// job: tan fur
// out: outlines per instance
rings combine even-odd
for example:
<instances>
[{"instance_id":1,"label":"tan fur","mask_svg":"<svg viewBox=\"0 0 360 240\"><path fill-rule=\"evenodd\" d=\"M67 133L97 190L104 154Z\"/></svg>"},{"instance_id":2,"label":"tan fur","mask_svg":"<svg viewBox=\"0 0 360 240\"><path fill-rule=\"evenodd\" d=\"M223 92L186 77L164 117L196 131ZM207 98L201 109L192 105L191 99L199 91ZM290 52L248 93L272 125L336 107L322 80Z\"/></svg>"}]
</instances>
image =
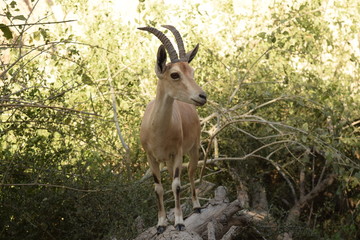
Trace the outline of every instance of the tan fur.
<instances>
[{"instance_id":1,"label":"tan fur","mask_svg":"<svg viewBox=\"0 0 360 240\"><path fill-rule=\"evenodd\" d=\"M144 114L140 132L141 142L143 147L147 154L148 161L155 180L155 191L158 197L158 204L159 208L158 217L158 227L166 226L166 218L163 200L163 191L161 180L159 165L160 162L165 162L167 166L169 173L173 181L172 185L175 201L175 225L183 225L183 220L179 197L181 168L184 154L190 154L189 174L193 204L193 208L201 208L195 192L194 176L197 165L200 140L200 124L198 115L194 105L203 105L207 100L200 95L206 96L202 89L197 85L193 78L194 72L187 62L182 62L166 64L166 70L162 73L156 72L159 79L157 87L156 99L149 103ZM180 79L175 80L171 78L171 73L179 73ZM177 172L179 176L176 176Z\"/></svg>"}]
</instances>

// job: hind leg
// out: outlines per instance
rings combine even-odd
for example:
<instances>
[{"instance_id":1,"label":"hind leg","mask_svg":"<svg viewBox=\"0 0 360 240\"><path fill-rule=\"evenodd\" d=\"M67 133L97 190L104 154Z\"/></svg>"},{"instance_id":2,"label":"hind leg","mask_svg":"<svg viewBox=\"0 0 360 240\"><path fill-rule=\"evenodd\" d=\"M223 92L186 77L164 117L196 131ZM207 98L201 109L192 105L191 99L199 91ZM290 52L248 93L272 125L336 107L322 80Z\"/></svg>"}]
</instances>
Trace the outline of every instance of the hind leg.
<instances>
[{"instance_id":1,"label":"hind leg","mask_svg":"<svg viewBox=\"0 0 360 240\"><path fill-rule=\"evenodd\" d=\"M199 155L198 146L195 146L189 153L190 160L189 162L188 169L188 173L190 184L191 195L193 206L193 208L194 212L199 213L201 212L201 206L198 199L195 187L195 178L197 166L198 165Z\"/></svg>"}]
</instances>

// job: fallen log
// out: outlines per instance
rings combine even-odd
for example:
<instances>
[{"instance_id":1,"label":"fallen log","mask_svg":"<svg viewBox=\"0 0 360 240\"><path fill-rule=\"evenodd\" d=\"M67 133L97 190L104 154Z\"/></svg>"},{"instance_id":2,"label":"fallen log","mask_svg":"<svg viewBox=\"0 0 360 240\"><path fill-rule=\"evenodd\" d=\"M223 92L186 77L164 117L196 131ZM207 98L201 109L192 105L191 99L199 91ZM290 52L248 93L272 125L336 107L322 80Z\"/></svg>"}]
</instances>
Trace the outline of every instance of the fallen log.
<instances>
[{"instance_id":1,"label":"fallen log","mask_svg":"<svg viewBox=\"0 0 360 240\"><path fill-rule=\"evenodd\" d=\"M164 233L157 235L156 227L152 227L146 230L134 239L137 240L158 240L173 239L196 240L205 239L212 240L221 239L226 240L235 239L239 232L239 226L265 220L267 216L267 212L264 211L260 212L253 212L242 209L241 205L241 201L237 200L230 202L226 196L227 192L225 187L221 186L215 190L215 197L209 201L206 205L203 206L201 213L194 213L185 219L185 231L177 231L172 225L168 226Z\"/></svg>"}]
</instances>

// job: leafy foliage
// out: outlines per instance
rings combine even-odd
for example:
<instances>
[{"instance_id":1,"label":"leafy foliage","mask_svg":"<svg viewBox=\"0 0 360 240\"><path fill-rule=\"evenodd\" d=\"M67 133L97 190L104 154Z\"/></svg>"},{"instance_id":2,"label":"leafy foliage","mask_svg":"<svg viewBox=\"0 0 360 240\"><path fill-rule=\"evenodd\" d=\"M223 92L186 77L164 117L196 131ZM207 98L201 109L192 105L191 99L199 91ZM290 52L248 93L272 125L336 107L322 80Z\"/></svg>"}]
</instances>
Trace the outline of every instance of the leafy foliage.
<instances>
[{"instance_id":1,"label":"leafy foliage","mask_svg":"<svg viewBox=\"0 0 360 240\"><path fill-rule=\"evenodd\" d=\"M198 109L203 123L202 144L216 164L207 166L207 171L215 173L204 177L209 181L228 186L234 194L238 181L232 176L237 174L249 190L260 182L266 189L270 212L279 224L279 232L293 231L295 238L318 239L352 239L359 236L360 162L359 117L360 113L359 82L359 53L356 38L359 31L359 4L349 1L334 3L331 7L322 1L296 1L287 3L279 2L268 7L267 15L253 8L251 15L242 13L236 1L193 3L187 0L185 5L163 5L150 1L139 1L135 24L119 20L114 23L111 11L104 7L93 6L86 1L59 1L65 11L78 13L77 23L44 24L48 15L34 25L31 15L20 14L16 1L5 1L4 17L8 23L0 25L1 48L7 51L1 52L0 113L0 174L1 180L0 239L28 238L33 239L103 239L115 236L120 239L128 239L136 234L135 219L141 215L146 225L153 225L157 216L150 182L138 183L148 167L138 139L141 117L146 104L155 95L156 81L153 66L159 41L135 30L137 26L155 26L176 21L184 35L188 48L201 42L201 51L191 64L196 70L197 81L209 95L209 104L204 108ZM336 175L336 182L303 206L300 214L294 217L296 224L288 221L294 203L298 202L327 177ZM130 152L130 158L121 142L114 121L118 121ZM261 236L250 229L242 237ZM119 119L114 120L114 105ZM205 5L214 6L206 10ZM116 97L113 102L112 90Z\"/></svg>"}]
</instances>

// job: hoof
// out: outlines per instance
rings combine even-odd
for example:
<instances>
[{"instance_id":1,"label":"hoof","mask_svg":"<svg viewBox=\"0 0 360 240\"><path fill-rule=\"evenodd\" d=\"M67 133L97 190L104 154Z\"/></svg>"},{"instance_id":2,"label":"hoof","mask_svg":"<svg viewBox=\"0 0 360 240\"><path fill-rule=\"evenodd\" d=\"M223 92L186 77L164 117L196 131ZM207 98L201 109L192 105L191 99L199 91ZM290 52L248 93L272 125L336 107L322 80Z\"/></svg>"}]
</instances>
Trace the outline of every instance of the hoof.
<instances>
[{"instance_id":1,"label":"hoof","mask_svg":"<svg viewBox=\"0 0 360 240\"><path fill-rule=\"evenodd\" d=\"M166 227L167 226L158 226L157 229L157 234L161 234L165 231Z\"/></svg>"},{"instance_id":2,"label":"hoof","mask_svg":"<svg viewBox=\"0 0 360 240\"><path fill-rule=\"evenodd\" d=\"M183 224L178 224L175 226L176 230L180 231L184 231L185 229L185 225Z\"/></svg>"},{"instance_id":3,"label":"hoof","mask_svg":"<svg viewBox=\"0 0 360 240\"><path fill-rule=\"evenodd\" d=\"M195 208L194 207L193 212L196 213L200 214L201 212L201 208Z\"/></svg>"}]
</instances>

